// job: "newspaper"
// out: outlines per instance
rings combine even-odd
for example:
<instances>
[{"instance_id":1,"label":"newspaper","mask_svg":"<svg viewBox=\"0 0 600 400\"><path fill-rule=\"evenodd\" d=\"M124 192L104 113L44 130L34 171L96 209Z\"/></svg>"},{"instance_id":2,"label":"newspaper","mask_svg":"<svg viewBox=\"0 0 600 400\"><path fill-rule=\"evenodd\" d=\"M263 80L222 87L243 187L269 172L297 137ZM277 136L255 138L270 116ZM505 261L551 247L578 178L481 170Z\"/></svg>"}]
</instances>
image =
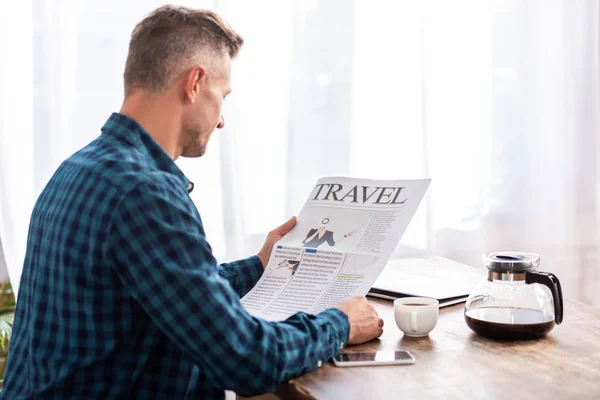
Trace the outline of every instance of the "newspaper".
<instances>
[{"instance_id":1,"label":"newspaper","mask_svg":"<svg viewBox=\"0 0 600 400\"><path fill-rule=\"evenodd\" d=\"M240 300L251 315L273 321L284 319L299 311L315 314L337 305L349 297L366 295L386 264L400 240L430 184L430 180L388 180L384 181L334 177L319 179L299 214L296 226L275 245L263 275L252 290Z\"/></svg>"}]
</instances>

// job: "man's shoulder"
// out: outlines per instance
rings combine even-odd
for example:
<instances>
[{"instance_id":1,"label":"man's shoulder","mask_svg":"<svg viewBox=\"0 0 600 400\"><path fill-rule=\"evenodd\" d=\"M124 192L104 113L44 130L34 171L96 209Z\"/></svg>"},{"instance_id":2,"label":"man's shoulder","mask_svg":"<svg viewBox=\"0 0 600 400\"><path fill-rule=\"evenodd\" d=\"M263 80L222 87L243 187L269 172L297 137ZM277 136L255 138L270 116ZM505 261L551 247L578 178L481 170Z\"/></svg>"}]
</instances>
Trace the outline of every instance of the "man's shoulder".
<instances>
[{"instance_id":1,"label":"man's shoulder","mask_svg":"<svg viewBox=\"0 0 600 400\"><path fill-rule=\"evenodd\" d=\"M168 173L159 170L140 152L136 149L125 146L118 146L112 143L108 143L99 138L74 154L66 160L56 174L74 173L86 177L97 183L99 187L108 185L124 195L139 186L145 184L163 184L172 180Z\"/></svg>"}]
</instances>

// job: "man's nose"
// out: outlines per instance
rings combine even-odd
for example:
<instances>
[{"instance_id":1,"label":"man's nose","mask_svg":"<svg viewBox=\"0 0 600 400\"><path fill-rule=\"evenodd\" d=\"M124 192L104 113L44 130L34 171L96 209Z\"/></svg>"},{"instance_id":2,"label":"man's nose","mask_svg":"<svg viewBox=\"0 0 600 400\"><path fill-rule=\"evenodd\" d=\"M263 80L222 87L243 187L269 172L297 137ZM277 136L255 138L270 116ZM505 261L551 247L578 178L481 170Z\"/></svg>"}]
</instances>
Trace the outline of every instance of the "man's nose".
<instances>
[{"instance_id":1,"label":"man's nose","mask_svg":"<svg viewBox=\"0 0 600 400\"><path fill-rule=\"evenodd\" d=\"M220 120L217 126L218 129L222 129L223 128L225 124L224 117L222 116L221 115Z\"/></svg>"}]
</instances>

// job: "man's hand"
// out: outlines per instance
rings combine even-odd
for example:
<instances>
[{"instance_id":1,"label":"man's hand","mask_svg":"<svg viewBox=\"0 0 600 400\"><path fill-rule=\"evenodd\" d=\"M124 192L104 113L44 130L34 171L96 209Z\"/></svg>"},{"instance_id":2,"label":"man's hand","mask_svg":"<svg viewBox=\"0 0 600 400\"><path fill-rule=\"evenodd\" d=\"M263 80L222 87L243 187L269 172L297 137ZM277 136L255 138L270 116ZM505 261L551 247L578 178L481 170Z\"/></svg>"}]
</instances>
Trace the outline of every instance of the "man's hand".
<instances>
[{"instance_id":1,"label":"man's hand","mask_svg":"<svg viewBox=\"0 0 600 400\"><path fill-rule=\"evenodd\" d=\"M336 307L348 316L350 323L350 333L347 344L358 344L367 342L382 335L383 331L383 320L379 318L378 314L374 307L369 304L365 296L358 296L346 300Z\"/></svg>"},{"instance_id":2,"label":"man's hand","mask_svg":"<svg viewBox=\"0 0 600 400\"><path fill-rule=\"evenodd\" d=\"M278 241L284 236L295 226L297 221L296 217L292 217L291 219L286 222L282 225L278 227L273 230L268 234L264 244L261 249L257 255L260 259L264 269L267 264L271 254L274 244Z\"/></svg>"}]
</instances>

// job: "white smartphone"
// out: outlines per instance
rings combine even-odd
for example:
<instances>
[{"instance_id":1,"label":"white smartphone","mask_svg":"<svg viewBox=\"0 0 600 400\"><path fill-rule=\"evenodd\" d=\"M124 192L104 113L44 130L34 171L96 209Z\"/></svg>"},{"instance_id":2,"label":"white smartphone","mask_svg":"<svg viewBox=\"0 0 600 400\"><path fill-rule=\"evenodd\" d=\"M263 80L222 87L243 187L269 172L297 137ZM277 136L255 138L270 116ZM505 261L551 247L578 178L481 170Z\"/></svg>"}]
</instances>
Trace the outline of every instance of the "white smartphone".
<instances>
[{"instance_id":1,"label":"white smartphone","mask_svg":"<svg viewBox=\"0 0 600 400\"><path fill-rule=\"evenodd\" d=\"M386 365L411 364L415 364L415 359L413 355L406 351L379 351L375 352L343 353L333 358L334 364L339 367L365 366Z\"/></svg>"}]
</instances>

